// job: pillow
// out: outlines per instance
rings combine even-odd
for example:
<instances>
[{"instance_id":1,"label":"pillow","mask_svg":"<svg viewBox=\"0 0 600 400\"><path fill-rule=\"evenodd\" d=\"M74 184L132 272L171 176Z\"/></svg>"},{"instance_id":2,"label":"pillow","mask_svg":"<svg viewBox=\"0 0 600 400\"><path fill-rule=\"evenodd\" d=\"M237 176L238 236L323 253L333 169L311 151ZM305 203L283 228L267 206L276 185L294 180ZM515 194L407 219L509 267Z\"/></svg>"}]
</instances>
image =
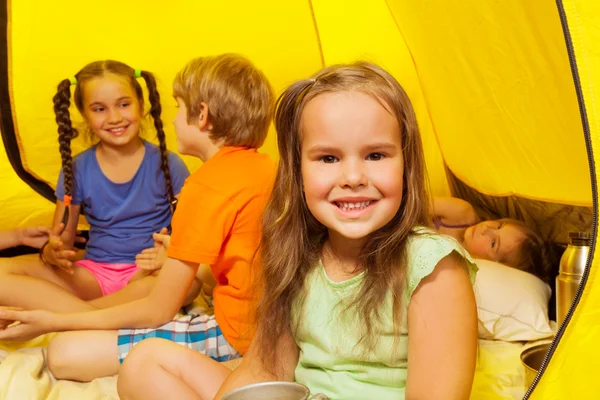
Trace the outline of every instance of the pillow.
<instances>
[{"instance_id":1,"label":"pillow","mask_svg":"<svg viewBox=\"0 0 600 400\"><path fill-rule=\"evenodd\" d=\"M478 329L480 338L507 341L528 341L551 337L555 333L551 327L548 317L548 304L551 294L551 288L540 279L529 273L488 260L476 259L476 263L479 269L474 287L479 318Z\"/></svg>"}]
</instances>

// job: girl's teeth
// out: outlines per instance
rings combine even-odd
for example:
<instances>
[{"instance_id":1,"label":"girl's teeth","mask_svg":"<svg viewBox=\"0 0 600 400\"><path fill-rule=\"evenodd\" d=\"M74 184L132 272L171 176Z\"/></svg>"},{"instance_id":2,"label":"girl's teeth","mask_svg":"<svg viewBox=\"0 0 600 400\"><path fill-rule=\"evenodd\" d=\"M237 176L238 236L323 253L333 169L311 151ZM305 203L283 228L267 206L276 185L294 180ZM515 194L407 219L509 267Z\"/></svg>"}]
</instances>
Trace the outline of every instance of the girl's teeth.
<instances>
[{"instance_id":1,"label":"girl's teeth","mask_svg":"<svg viewBox=\"0 0 600 400\"><path fill-rule=\"evenodd\" d=\"M339 201L338 206L342 211L357 210L361 210L365 208L369 205L370 205L372 201L363 201L365 202L352 203L344 202L340 202Z\"/></svg>"}]
</instances>

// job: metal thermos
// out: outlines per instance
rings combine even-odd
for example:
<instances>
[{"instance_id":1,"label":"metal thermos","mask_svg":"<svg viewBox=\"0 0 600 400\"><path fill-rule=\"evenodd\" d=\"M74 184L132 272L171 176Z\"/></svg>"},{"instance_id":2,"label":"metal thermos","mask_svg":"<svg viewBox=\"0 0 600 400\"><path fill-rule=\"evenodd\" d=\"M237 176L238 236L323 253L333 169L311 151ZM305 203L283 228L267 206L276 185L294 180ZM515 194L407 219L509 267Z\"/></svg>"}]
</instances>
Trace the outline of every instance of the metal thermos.
<instances>
[{"instance_id":1,"label":"metal thermos","mask_svg":"<svg viewBox=\"0 0 600 400\"><path fill-rule=\"evenodd\" d=\"M575 297L585 269L590 249L591 241L591 234L587 232L569 232L569 238L570 242L568 246L560 259L559 274L556 279L556 302L557 322L560 327L568 312Z\"/></svg>"}]
</instances>

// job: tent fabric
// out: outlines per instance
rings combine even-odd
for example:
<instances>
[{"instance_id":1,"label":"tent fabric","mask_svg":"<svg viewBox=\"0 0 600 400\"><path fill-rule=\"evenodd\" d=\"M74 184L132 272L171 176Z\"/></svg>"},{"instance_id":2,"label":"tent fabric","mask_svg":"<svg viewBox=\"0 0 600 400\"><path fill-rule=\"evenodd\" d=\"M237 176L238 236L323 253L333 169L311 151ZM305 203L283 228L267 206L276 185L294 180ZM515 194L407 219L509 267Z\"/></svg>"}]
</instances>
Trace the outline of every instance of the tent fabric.
<instances>
[{"instance_id":1,"label":"tent fabric","mask_svg":"<svg viewBox=\"0 0 600 400\"><path fill-rule=\"evenodd\" d=\"M584 130L589 125L592 147L598 149L598 117L596 101L599 90L600 5L594 0L535 1L497 0L374 0L367 3L354 0L290 0L175 2L105 0L101 5L71 0L57 4L32 0L0 1L5 17L7 39L5 45L7 84L0 87L0 110L3 136L16 139L24 169L53 188L61 165L51 100L59 81L73 75L86 63L100 59L116 59L157 74L169 147L176 150L172 121L176 108L171 96L171 78L192 57L228 52L244 54L266 73L278 93L294 80L307 77L325 65L364 59L380 64L394 75L405 88L414 104L423 138L432 194L446 195L457 191L452 179L490 199L509 198L573 207L574 219L591 211L593 194L590 172ZM596 268L592 265L582 298L532 398L584 398L600 385L592 375L598 329L593 327L600 300L600 290L593 288ZM0 157L1 205L0 224L4 229L51 222L54 205L26 185L14 171L3 147ZM564 5L577 63L572 67L558 9ZM262 151L276 157L275 134L272 129ZM89 145L82 136L72 146L77 153ZM578 97L572 71L580 78L583 95ZM183 157L192 171L200 161ZM587 121L582 122L580 106L589 113ZM564 371L578 371L567 379ZM74 121L82 123L73 107ZM496 212L505 211L490 201ZM152 139L150 127L145 136Z\"/></svg>"},{"instance_id":2,"label":"tent fabric","mask_svg":"<svg viewBox=\"0 0 600 400\"><path fill-rule=\"evenodd\" d=\"M600 310L600 290L598 282L598 263L597 250L598 236L597 217L598 179L596 161L600 152L600 5L597 1L574 0L559 0L557 4L562 15L566 41L570 47L573 65L573 77L579 92L579 102L583 127L589 139L595 216L593 231L595 237L591 260L588 264L582 287L582 293L575 302L576 306L567 324L563 326L557 335L560 339L555 350L532 393L529 399L536 400L555 400L567 398L596 399L600 390L600 384L596 374L600 350L598 343L600 336L600 326L598 322Z\"/></svg>"},{"instance_id":3,"label":"tent fabric","mask_svg":"<svg viewBox=\"0 0 600 400\"><path fill-rule=\"evenodd\" d=\"M555 1L402 1L390 2L399 27L412 54L445 162L458 178L481 192L496 196L513 194L533 199L578 205L591 206L590 181L577 101L572 81L569 63Z\"/></svg>"}]
</instances>

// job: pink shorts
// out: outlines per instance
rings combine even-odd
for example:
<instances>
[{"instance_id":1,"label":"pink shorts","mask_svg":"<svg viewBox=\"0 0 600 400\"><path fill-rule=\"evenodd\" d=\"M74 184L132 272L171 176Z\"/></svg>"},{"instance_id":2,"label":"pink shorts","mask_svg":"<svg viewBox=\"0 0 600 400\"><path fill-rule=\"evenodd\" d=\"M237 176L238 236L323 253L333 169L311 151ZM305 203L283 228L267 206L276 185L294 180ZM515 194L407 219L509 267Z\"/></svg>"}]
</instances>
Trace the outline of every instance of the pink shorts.
<instances>
[{"instance_id":1,"label":"pink shorts","mask_svg":"<svg viewBox=\"0 0 600 400\"><path fill-rule=\"evenodd\" d=\"M112 263L103 263L90 260L79 260L75 264L89 271L94 276L98 283L104 296L105 296L118 291L127 285L131 278L140 269L134 264Z\"/></svg>"}]
</instances>

